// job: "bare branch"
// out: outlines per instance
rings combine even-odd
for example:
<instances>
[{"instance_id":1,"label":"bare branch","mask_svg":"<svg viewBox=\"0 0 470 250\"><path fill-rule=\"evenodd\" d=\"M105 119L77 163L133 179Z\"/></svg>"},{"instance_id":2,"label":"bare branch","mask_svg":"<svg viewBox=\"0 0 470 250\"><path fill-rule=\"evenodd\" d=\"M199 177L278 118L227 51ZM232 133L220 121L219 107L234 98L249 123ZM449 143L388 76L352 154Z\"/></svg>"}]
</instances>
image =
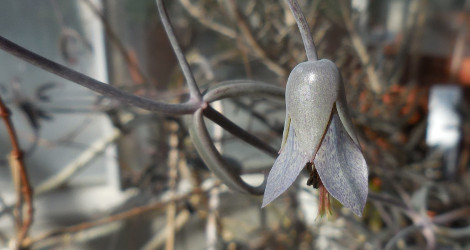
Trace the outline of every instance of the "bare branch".
<instances>
[{"instance_id":1,"label":"bare branch","mask_svg":"<svg viewBox=\"0 0 470 250\"><path fill-rule=\"evenodd\" d=\"M23 159L23 154L20 148L19 143L14 126L10 118L11 114L7 107L5 105L2 98L0 96L0 116L3 120L7 129L10 139L12 145L11 160L14 173L18 173L19 177L18 182L18 193L16 210L16 216L21 219L20 224L21 228L17 236L17 247L21 246L28 233L34 217L34 213L32 191L25 165ZM23 215L23 208L22 203L23 199L27 208L25 217Z\"/></svg>"}]
</instances>

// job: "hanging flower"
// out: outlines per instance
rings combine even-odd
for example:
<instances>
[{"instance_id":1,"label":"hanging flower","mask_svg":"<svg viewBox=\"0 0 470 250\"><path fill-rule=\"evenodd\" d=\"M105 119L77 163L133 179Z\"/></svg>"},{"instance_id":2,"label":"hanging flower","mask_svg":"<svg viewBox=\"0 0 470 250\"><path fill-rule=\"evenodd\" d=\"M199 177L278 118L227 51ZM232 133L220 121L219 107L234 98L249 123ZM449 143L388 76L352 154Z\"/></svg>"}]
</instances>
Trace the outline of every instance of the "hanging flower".
<instances>
[{"instance_id":1,"label":"hanging flower","mask_svg":"<svg viewBox=\"0 0 470 250\"><path fill-rule=\"evenodd\" d=\"M354 214L361 216L367 199L368 189L368 169L363 156L348 113L345 98L345 92L340 73L335 64L328 60L323 59L316 61L310 61L301 63L294 68L289 76L286 88L286 118L280 154L276 160L269 174L262 207L266 206L290 187L304 167L309 164L313 166L308 184L314 184L320 189L320 212L329 209L329 199L330 195L347 207L351 209ZM320 180L315 179L317 173Z\"/></svg>"}]
</instances>

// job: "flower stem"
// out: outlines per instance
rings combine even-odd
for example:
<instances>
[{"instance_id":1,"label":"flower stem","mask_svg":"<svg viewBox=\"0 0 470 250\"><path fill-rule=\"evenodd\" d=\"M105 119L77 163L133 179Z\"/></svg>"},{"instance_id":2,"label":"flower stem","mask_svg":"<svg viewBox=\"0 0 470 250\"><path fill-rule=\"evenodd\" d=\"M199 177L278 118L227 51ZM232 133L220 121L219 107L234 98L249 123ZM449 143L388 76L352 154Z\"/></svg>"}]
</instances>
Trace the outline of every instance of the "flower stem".
<instances>
[{"instance_id":1,"label":"flower stem","mask_svg":"<svg viewBox=\"0 0 470 250\"><path fill-rule=\"evenodd\" d=\"M302 12L300 7L296 0L287 0L287 2L289 6L291 11L294 16L300 32L304 45L308 61L314 61L318 60L318 58L314 42L307 22L305 17Z\"/></svg>"}]
</instances>

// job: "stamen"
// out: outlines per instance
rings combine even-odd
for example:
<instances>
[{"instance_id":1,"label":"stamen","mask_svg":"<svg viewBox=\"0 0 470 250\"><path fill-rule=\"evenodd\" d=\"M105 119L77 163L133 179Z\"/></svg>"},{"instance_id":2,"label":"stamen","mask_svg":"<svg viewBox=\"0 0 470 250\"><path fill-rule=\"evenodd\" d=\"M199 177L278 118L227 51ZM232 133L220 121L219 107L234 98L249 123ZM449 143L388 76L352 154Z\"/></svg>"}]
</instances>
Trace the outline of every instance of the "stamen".
<instances>
[{"instance_id":1,"label":"stamen","mask_svg":"<svg viewBox=\"0 0 470 250\"><path fill-rule=\"evenodd\" d=\"M330 196L327 190L324 186L320 179L319 192L319 216L321 216L326 215L324 214L330 215L332 214L331 209L330 200Z\"/></svg>"}]
</instances>

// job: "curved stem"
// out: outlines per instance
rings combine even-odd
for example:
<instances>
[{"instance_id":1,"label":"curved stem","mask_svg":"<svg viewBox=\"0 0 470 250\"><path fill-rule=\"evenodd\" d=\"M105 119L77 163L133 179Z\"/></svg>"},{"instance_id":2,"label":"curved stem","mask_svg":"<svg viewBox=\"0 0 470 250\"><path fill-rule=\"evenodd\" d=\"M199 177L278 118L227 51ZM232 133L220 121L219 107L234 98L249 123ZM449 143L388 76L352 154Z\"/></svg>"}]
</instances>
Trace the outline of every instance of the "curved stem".
<instances>
[{"instance_id":1,"label":"curved stem","mask_svg":"<svg viewBox=\"0 0 470 250\"><path fill-rule=\"evenodd\" d=\"M274 158L278 156L278 151L269 145L241 128L214 109L209 106L203 111L204 116L205 116L226 130L233 135L251 145L261 150L269 155L274 157Z\"/></svg>"},{"instance_id":2,"label":"curved stem","mask_svg":"<svg viewBox=\"0 0 470 250\"><path fill-rule=\"evenodd\" d=\"M189 133L193 142L193 143L202 159L209 169L231 189L239 192L243 192L258 195L263 195L266 183L266 178L260 186L256 187L250 185L243 181L240 176L240 171L229 165L220 154L215 147L210 137L205 124L203 116L203 109L198 109L189 119Z\"/></svg>"},{"instance_id":3,"label":"curved stem","mask_svg":"<svg viewBox=\"0 0 470 250\"><path fill-rule=\"evenodd\" d=\"M318 60L317 54L314 42L307 22L305 17L302 12L300 7L296 0L287 0L287 2L293 15L294 15L296 21L304 44L308 61L314 61Z\"/></svg>"},{"instance_id":4,"label":"curved stem","mask_svg":"<svg viewBox=\"0 0 470 250\"><path fill-rule=\"evenodd\" d=\"M200 91L197 85L191 70L187 61L181 49L175 36L164 5L163 0L156 0L156 2L161 19L161 20L173 49L178 60L181 68L183 72L185 78L187 82L191 97L199 101L203 99Z\"/></svg>"},{"instance_id":5,"label":"curved stem","mask_svg":"<svg viewBox=\"0 0 470 250\"><path fill-rule=\"evenodd\" d=\"M201 103L198 101L190 100L182 104L167 104L153 101L149 99L133 95L120 90L108 84L96 80L62 65L54 62L28 50L0 36L0 49L1 49L17 57L54 74L76 83L105 96L114 98L124 103L128 104L147 110L167 114L175 115L188 114L192 113L200 107Z\"/></svg>"},{"instance_id":6,"label":"curved stem","mask_svg":"<svg viewBox=\"0 0 470 250\"><path fill-rule=\"evenodd\" d=\"M203 100L208 103L223 99L250 95L258 97L266 97L272 99L276 99L284 101L285 97L285 89L280 87L275 86L261 82L248 80L234 80L230 81L225 81L218 84L208 90L204 95Z\"/></svg>"}]
</instances>

